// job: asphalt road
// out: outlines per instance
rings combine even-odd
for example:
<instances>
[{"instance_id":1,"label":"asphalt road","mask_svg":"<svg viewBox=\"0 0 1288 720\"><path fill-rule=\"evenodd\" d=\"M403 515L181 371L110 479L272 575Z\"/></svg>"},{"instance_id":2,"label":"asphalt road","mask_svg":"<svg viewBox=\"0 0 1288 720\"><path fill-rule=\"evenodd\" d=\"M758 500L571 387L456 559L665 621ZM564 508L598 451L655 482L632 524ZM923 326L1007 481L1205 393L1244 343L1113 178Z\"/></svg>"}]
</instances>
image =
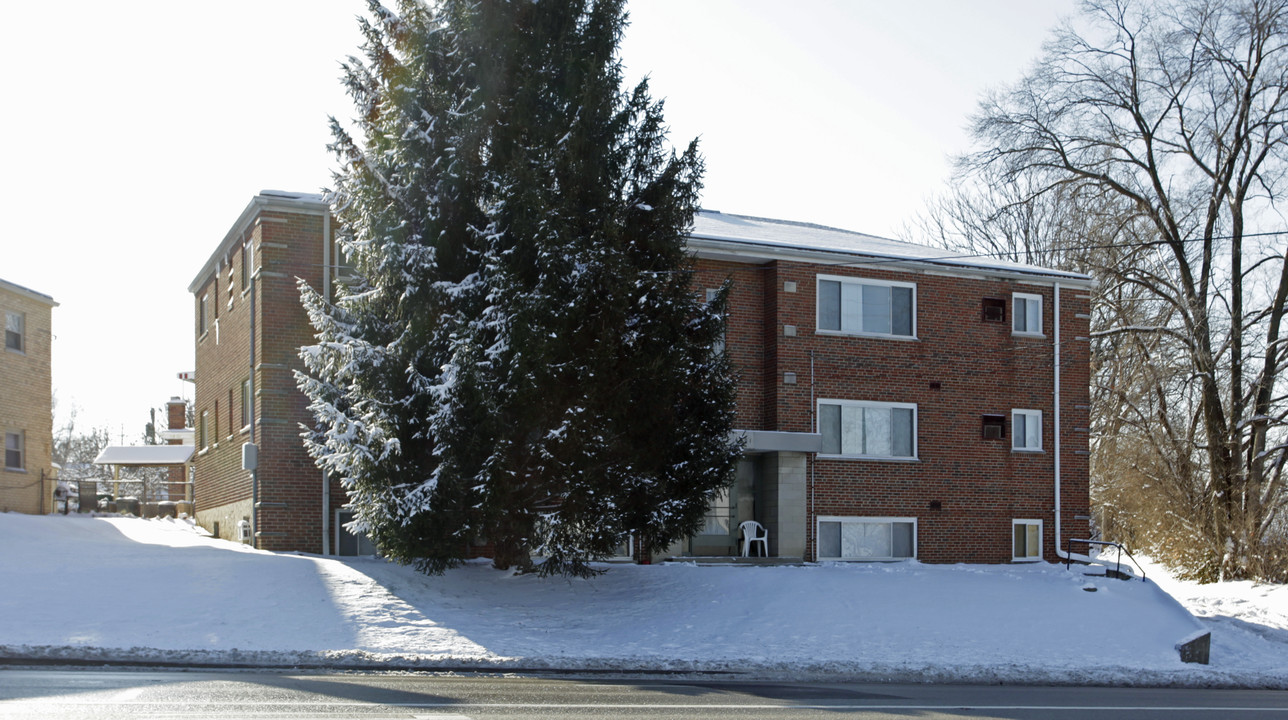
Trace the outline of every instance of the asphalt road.
<instances>
[{"instance_id":1,"label":"asphalt road","mask_svg":"<svg viewBox=\"0 0 1288 720\"><path fill-rule=\"evenodd\" d=\"M307 718L430 718L440 720L520 718L828 718L840 715L861 718L1164 718L1168 720L1288 718L1288 691L1161 689L762 682L682 678L625 679L255 672L120 671L74 669L36 670L0 669L0 718L274 718L296 720Z\"/></svg>"}]
</instances>

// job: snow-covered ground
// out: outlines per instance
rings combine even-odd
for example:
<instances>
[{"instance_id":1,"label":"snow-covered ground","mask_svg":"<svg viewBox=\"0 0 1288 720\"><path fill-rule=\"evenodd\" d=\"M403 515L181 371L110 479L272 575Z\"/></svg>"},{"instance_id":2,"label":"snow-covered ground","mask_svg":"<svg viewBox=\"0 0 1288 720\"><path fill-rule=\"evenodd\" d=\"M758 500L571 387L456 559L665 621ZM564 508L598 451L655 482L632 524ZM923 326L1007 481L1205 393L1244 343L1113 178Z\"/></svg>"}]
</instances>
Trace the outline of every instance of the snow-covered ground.
<instances>
[{"instance_id":1,"label":"snow-covered ground","mask_svg":"<svg viewBox=\"0 0 1288 720\"><path fill-rule=\"evenodd\" d=\"M517 576L477 562L435 578L372 558L345 559L263 552L203 536L185 521L0 514L0 657L250 664L408 667L512 670L733 671L761 677L1034 683L1229 685L1288 688L1288 588L1245 583L1199 586L1176 582L1151 569L1151 582L1111 580L1044 564L1000 566L861 564L790 567L611 566L607 573L588 581ZM1183 664L1173 645L1202 627L1213 632L1210 666Z\"/></svg>"}]
</instances>

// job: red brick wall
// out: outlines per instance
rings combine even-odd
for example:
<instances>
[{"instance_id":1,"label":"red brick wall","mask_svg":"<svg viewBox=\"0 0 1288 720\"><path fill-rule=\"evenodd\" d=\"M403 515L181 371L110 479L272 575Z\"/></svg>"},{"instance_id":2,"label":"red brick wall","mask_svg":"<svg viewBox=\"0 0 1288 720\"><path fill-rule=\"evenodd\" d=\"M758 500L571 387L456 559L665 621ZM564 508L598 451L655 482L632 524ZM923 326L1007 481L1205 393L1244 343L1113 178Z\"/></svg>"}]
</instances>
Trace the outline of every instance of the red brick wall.
<instances>
[{"instance_id":1,"label":"red brick wall","mask_svg":"<svg viewBox=\"0 0 1288 720\"><path fill-rule=\"evenodd\" d=\"M765 265L738 265L699 260L700 281L714 284L719 276L733 277L729 334L731 356L740 375L738 420L745 429L809 432L814 427L812 398L917 403L917 461L812 459L813 509L808 520L809 556L813 556L816 516L917 517L918 559L929 562L1003 562L1011 560L1011 519L1043 519L1044 557L1054 561L1053 287L1012 282L872 269L778 262ZM1087 537L1089 516L1087 449L1089 362L1087 291L1064 287L1061 293L1062 386L1061 393L1062 537ZM817 274L916 283L916 340L815 334ZM1011 335L1012 292L1043 295L1043 339ZM1041 454L1011 451L1011 410L1041 409L1043 437ZM1003 440L983 440L980 420L984 414L1006 415L1007 434ZM984 297L1005 298L1008 310L1005 323L984 323L980 311ZM755 358L733 346L763 336L763 355ZM742 311L758 294L763 312ZM785 372L796 373L796 384L784 384ZM786 325L795 325L796 337L784 336ZM763 421L755 421L757 407L764 409ZM786 292L785 282L795 282L795 292Z\"/></svg>"},{"instance_id":2,"label":"red brick wall","mask_svg":"<svg viewBox=\"0 0 1288 720\"><path fill-rule=\"evenodd\" d=\"M309 421L306 398L296 389L293 371L302 367L297 348L314 340L295 285L298 276L321 290L323 270L323 216L311 214L265 211L247 234L255 277L255 313L254 432L240 426L243 381L250 373L250 293L240 286L243 254L239 246L229 254L235 286L232 308L227 305L228 265L217 272L220 279L219 337L216 343L213 329L197 341L196 408L199 423L203 409L213 414L217 402L219 409L219 445L201 451L196 463L197 510L249 499L252 492L250 473L241 470L241 445L252 440L259 446L259 508L256 519L261 549L322 552L322 475L302 446L299 423ZM229 433L229 399L231 391L233 430ZM196 294L197 303L210 285L208 280ZM343 496L334 495L340 505Z\"/></svg>"}]
</instances>

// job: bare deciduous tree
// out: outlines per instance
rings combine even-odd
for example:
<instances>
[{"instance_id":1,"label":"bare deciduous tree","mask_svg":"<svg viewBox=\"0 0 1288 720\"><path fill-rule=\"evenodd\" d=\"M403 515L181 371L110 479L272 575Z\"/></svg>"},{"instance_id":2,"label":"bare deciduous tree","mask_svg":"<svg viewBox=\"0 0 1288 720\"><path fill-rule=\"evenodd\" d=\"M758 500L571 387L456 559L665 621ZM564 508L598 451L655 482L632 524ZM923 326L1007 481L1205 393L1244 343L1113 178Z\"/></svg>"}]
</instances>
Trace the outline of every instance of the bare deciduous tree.
<instances>
[{"instance_id":1,"label":"bare deciduous tree","mask_svg":"<svg viewBox=\"0 0 1288 720\"><path fill-rule=\"evenodd\" d=\"M1152 503L1154 523L1188 542L1182 561L1198 578L1281 577L1288 571L1284 566L1288 402L1276 384L1285 367L1283 318L1288 289L1288 239L1277 205L1283 199L1288 142L1288 0L1162 0L1153 3L1102 0L1085 3L1080 17L1057 32L1038 65L1015 86L985 99L973 128L983 149L963 159L963 170L984 181L987 230L1011 232L1011 240L1041 239L1037 251L1019 247L993 248L1014 259L1068 265L1075 260L1102 280L1096 319L1098 434L1092 472L1132 477L1110 496L1098 498L1125 517ZM1035 211L1064 209L1048 214L1045 239L1023 234Z\"/></svg>"}]
</instances>

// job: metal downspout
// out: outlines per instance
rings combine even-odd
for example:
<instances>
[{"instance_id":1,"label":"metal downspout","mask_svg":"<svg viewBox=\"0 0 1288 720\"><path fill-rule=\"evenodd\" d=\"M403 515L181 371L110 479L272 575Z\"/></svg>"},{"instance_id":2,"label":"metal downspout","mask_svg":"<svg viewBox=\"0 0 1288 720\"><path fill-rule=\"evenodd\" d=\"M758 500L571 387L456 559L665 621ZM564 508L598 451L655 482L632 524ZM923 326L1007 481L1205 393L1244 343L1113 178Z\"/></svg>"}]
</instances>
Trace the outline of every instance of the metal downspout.
<instances>
[{"instance_id":1,"label":"metal downspout","mask_svg":"<svg viewBox=\"0 0 1288 720\"><path fill-rule=\"evenodd\" d=\"M249 345L249 369L251 381L252 399L250 406L250 441L252 445L257 445L257 418L254 399L260 385L255 375L256 365L256 333L257 281L260 277L261 266L251 273L250 279L249 316L250 320ZM251 470L252 478L251 536L252 547L258 549L258 516L259 494L258 468ZM251 246L250 259L254 258L253 233L250 239Z\"/></svg>"},{"instance_id":2,"label":"metal downspout","mask_svg":"<svg viewBox=\"0 0 1288 720\"><path fill-rule=\"evenodd\" d=\"M1060 383L1061 367L1060 285L1057 281L1054 285L1054 330L1053 334L1054 346L1054 418L1053 423L1054 443L1054 537L1056 556L1062 560L1070 560L1070 554L1061 548L1061 520L1062 514L1061 491L1061 387Z\"/></svg>"}]
</instances>

